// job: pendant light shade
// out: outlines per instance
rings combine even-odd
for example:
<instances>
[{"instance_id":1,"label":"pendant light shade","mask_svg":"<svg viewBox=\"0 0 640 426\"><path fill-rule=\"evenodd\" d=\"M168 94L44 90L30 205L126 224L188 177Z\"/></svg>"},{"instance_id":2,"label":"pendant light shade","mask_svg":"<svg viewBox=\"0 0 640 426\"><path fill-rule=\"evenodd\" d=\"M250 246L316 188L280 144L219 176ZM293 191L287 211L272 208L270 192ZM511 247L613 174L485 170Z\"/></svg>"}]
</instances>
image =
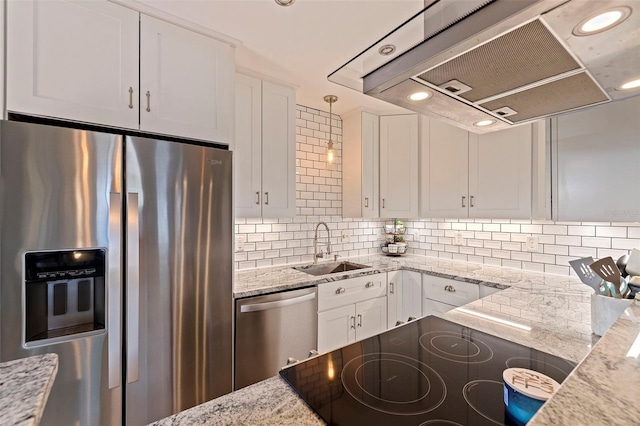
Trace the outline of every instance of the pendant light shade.
<instances>
[{"instance_id":1,"label":"pendant light shade","mask_svg":"<svg viewBox=\"0 0 640 426\"><path fill-rule=\"evenodd\" d=\"M327 161L330 165L334 161L335 153L333 146L332 135L332 104L338 100L337 96L333 95L328 95L323 98L325 102L329 103L330 107L330 115L329 119L330 123L330 130L329 137L327 145Z\"/></svg>"}]
</instances>

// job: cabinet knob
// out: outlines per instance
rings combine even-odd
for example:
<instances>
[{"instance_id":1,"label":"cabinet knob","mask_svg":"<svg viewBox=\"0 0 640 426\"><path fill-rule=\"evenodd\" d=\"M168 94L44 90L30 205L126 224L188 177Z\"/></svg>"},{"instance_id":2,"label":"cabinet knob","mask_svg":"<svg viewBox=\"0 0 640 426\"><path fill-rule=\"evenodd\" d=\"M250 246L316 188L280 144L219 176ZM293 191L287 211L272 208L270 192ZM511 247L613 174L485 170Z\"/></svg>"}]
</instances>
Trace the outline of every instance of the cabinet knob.
<instances>
[{"instance_id":1,"label":"cabinet knob","mask_svg":"<svg viewBox=\"0 0 640 426\"><path fill-rule=\"evenodd\" d=\"M335 292L335 294L340 294L345 293L346 289L343 287L338 288Z\"/></svg>"},{"instance_id":2,"label":"cabinet knob","mask_svg":"<svg viewBox=\"0 0 640 426\"><path fill-rule=\"evenodd\" d=\"M368 282L365 284L365 288L370 288L374 286L374 283L372 282Z\"/></svg>"}]
</instances>

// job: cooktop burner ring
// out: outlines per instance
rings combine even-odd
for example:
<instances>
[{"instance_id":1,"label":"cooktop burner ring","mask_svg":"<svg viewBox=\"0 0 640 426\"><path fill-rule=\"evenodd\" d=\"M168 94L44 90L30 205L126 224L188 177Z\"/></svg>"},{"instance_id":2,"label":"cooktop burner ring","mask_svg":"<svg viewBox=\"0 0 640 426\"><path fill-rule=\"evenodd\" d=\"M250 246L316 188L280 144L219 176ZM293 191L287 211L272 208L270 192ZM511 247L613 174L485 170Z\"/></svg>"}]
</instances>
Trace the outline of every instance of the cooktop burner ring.
<instances>
[{"instance_id":1,"label":"cooktop burner ring","mask_svg":"<svg viewBox=\"0 0 640 426\"><path fill-rule=\"evenodd\" d=\"M427 426L431 425L436 426L443 425L460 426L464 426L459 423L453 421L440 419L432 419L434 420L429 420L420 424L419 426Z\"/></svg>"},{"instance_id":2,"label":"cooktop burner ring","mask_svg":"<svg viewBox=\"0 0 640 426\"><path fill-rule=\"evenodd\" d=\"M452 362L467 364L478 364L490 361L494 357L493 349L481 340L477 338L447 331L431 331L420 336L419 341L422 348L433 355ZM444 350L433 343L444 339L448 339L450 344L449 348L458 348L459 342L463 343L462 348L467 345L467 352L458 354ZM471 353L468 352L471 348Z\"/></svg>"},{"instance_id":3,"label":"cooktop burner ring","mask_svg":"<svg viewBox=\"0 0 640 426\"><path fill-rule=\"evenodd\" d=\"M470 390L474 387L479 385L484 386L491 385L489 386L496 387L497 384L500 389L495 389L499 396L503 396L504 383L492 380L487 380L481 379L471 381L466 384L463 389L463 396L468 405L477 413L487 420L491 422L502 426L505 423L492 418L475 405L470 399L469 394Z\"/></svg>"},{"instance_id":4,"label":"cooktop burner ring","mask_svg":"<svg viewBox=\"0 0 640 426\"><path fill-rule=\"evenodd\" d=\"M386 414L407 416L424 414L435 410L443 404L447 395L445 380L430 366L414 358L403 355L390 353L371 353L355 357L347 362L344 366L341 373L341 380L344 388L350 396L360 403L372 409ZM399 366L406 371L408 366L412 376L422 378L423 388L427 391L419 391L418 397L403 401L397 400L391 400L374 394L365 387L358 377L364 377L365 371L362 370L368 368L381 376L370 378L370 380L377 381L376 385L396 379L397 375L387 378L381 373L384 369L374 367L376 363L384 363L388 366ZM415 370L420 372L419 376L415 376ZM435 395L436 402L431 399Z\"/></svg>"}]
</instances>

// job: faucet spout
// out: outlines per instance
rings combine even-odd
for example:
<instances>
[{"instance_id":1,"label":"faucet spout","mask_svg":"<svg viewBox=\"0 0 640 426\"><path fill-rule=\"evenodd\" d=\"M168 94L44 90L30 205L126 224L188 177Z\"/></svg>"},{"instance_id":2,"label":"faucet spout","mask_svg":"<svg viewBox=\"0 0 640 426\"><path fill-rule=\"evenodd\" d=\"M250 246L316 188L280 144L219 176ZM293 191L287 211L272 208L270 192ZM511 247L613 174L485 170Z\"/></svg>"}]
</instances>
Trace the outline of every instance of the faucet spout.
<instances>
[{"instance_id":1,"label":"faucet spout","mask_svg":"<svg viewBox=\"0 0 640 426\"><path fill-rule=\"evenodd\" d=\"M317 263L317 259L323 257L322 251L318 252L318 230L321 225L325 225L324 226L327 232L327 254L330 255L331 253L331 248L330 231L328 226L325 222L321 221L316 225L314 235L314 263Z\"/></svg>"}]
</instances>

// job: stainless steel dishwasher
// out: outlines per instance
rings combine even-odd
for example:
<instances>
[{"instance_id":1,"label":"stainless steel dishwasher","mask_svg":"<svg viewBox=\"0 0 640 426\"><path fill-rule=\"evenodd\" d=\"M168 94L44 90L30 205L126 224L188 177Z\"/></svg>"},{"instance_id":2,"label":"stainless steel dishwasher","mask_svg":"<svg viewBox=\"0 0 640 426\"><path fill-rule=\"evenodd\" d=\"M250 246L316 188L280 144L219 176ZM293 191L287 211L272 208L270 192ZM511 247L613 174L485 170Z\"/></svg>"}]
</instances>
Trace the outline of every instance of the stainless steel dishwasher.
<instances>
[{"instance_id":1,"label":"stainless steel dishwasher","mask_svg":"<svg viewBox=\"0 0 640 426\"><path fill-rule=\"evenodd\" d=\"M309 357L309 352L317 347L317 289L314 287L240 299L236 300L235 390L276 375L286 364L289 357L301 360Z\"/></svg>"}]
</instances>

